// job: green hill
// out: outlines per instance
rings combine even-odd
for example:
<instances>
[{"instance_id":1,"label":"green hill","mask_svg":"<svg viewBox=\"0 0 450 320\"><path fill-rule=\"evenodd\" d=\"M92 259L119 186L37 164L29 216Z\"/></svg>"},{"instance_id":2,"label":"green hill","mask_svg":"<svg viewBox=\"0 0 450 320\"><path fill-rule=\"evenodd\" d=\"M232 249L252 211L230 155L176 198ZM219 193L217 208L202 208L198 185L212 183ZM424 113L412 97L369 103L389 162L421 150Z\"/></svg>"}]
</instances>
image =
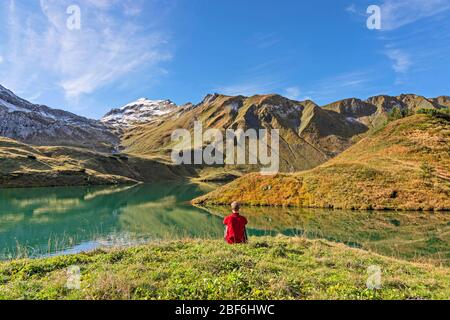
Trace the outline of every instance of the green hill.
<instances>
[{"instance_id":1,"label":"green hill","mask_svg":"<svg viewBox=\"0 0 450 320\"><path fill-rule=\"evenodd\" d=\"M194 204L228 204L236 200L248 205L279 206L295 206L354 209L436 210L450 210L450 123L447 119L430 115L415 115L391 123L375 132L327 163L309 171L292 174L280 174L276 176L262 176L256 173L245 176L200 198L194 200Z\"/></svg>"}]
</instances>

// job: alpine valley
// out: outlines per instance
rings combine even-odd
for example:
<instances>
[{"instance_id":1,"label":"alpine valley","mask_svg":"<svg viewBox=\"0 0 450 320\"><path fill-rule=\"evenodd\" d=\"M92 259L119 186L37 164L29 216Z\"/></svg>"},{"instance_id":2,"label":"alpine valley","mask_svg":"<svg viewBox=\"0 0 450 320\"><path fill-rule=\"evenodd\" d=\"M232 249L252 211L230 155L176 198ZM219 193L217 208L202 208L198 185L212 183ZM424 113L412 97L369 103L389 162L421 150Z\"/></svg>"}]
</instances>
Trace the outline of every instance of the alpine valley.
<instances>
[{"instance_id":1,"label":"alpine valley","mask_svg":"<svg viewBox=\"0 0 450 320\"><path fill-rule=\"evenodd\" d=\"M234 96L210 94L197 104L177 105L169 100L139 99L122 107L114 108L101 119L93 120L26 101L0 86L0 299L145 300L173 299L178 300L375 299L448 299L450 287L450 217L446 211L450 210L450 97L426 98L418 95L378 96L363 100L352 98L321 106L311 101L295 101L278 95ZM173 149L172 134L178 128L193 133L196 122L201 122L203 129L278 129L280 134L280 174L260 175L260 166L175 165L170 158ZM242 212L248 220L249 244L232 246L223 241L223 217L229 215L229 203L239 200L243 205ZM368 290L368 272L375 266L382 271L382 290ZM213 313L212 309L190 308L187 304L173 311L177 314L204 316ZM79 290L68 289L73 266L81 277Z\"/></svg>"},{"instance_id":2,"label":"alpine valley","mask_svg":"<svg viewBox=\"0 0 450 320\"><path fill-rule=\"evenodd\" d=\"M268 189L267 195L285 199L269 202L276 205L292 205L326 207L390 208L449 210L449 136L450 128L448 116L450 98L446 96L430 98L409 94L396 97L378 96L363 100L351 98L320 106L312 101L294 101L279 95L233 96L210 94L197 104L190 103L179 106L169 100L151 100L143 98L119 108L114 108L99 120L88 119L68 112L34 104L19 97L0 85L0 187L14 187L125 184L142 182L179 181L227 182L242 177L232 185L234 192L242 195L240 199L249 204L267 205L269 201L255 194L256 199L241 187L241 181L252 181L259 187ZM174 166L170 159L173 146L171 139L172 132L177 129L193 130L195 121L200 121L205 129L214 128L224 132L228 129L280 129L280 169L284 175L263 179L252 173L258 170L258 166ZM230 200L228 189L219 189L220 197L215 197L213 192L195 203L224 203ZM344 203L337 194L358 194L358 199ZM381 185L387 182L397 187L387 190ZM283 193L279 183L289 188L289 195ZM430 176L427 182L421 179L425 170ZM407 205L404 199L417 199ZM399 183L407 176L409 183ZM334 200L322 195L326 191ZM420 181L420 191L416 190Z\"/></svg>"}]
</instances>

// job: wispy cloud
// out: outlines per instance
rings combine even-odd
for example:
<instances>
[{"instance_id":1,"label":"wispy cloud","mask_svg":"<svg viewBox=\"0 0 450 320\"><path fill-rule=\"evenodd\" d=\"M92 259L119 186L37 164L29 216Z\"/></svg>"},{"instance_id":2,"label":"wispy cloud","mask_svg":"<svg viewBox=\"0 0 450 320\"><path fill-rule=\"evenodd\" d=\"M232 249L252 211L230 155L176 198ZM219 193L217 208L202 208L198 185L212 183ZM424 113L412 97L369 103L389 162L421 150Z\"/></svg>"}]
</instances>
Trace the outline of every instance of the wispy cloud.
<instances>
[{"instance_id":1,"label":"wispy cloud","mask_svg":"<svg viewBox=\"0 0 450 320\"><path fill-rule=\"evenodd\" d=\"M309 85L311 86L302 92L309 99L322 104L344 98L360 96L366 95L371 89L370 85L372 81L376 81L376 74L370 71L361 70L359 71L352 71L325 78Z\"/></svg>"},{"instance_id":2,"label":"wispy cloud","mask_svg":"<svg viewBox=\"0 0 450 320\"><path fill-rule=\"evenodd\" d=\"M295 100L299 99L301 95L301 91L299 87L295 86L293 86L285 89L285 96L290 99Z\"/></svg>"},{"instance_id":3,"label":"wispy cloud","mask_svg":"<svg viewBox=\"0 0 450 320\"><path fill-rule=\"evenodd\" d=\"M381 31L390 31L395 30L407 25L414 23L423 19L433 17L450 10L450 1L446 0L385 0L380 4L381 10ZM344 9L346 11L360 20L367 19L368 16L366 12L367 6L359 4L351 4Z\"/></svg>"},{"instance_id":4,"label":"wispy cloud","mask_svg":"<svg viewBox=\"0 0 450 320\"><path fill-rule=\"evenodd\" d=\"M363 14L363 11L358 8L355 4L352 4L348 6L345 8L345 12L346 11L352 14L359 15Z\"/></svg>"},{"instance_id":5,"label":"wispy cloud","mask_svg":"<svg viewBox=\"0 0 450 320\"><path fill-rule=\"evenodd\" d=\"M437 59L442 59L442 55L447 56L450 48L448 40L449 32L448 13L450 9L450 0L384 0L379 3L381 10L381 33L370 31L380 43L379 53L390 63L386 65L391 69L384 72L389 74L391 70L395 74L395 85L414 81L410 77L417 76L417 72L431 69ZM366 13L367 5L353 4L344 9L360 22L361 26L365 26L362 20L368 17Z\"/></svg>"},{"instance_id":6,"label":"wispy cloud","mask_svg":"<svg viewBox=\"0 0 450 320\"><path fill-rule=\"evenodd\" d=\"M259 81L254 81L250 80L245 82L217 87L212 90L222 94L236 96L234 95L252 96L258 94L263 94L274 93L274 88L277 84L276 82L272 81L263 82Z\"/></svg>"},{"instance_id":7,"label":"wispy cloud","mask_svg":"<svg viewBox=\"0 0 450 320\"><path fill-rule=\"evenodd\" d=\"M431 17L444 12L450 9L450 1L446 0L385 0L381 6L382 22L382 30L393 30L425 18Z\"/></svg>"},{"instance_id":8,"label":"wispy cloud","mask_svg":"<svg viewBox=\"0 0 450 320\"><path fill-rule=\"evenodd\" d=\"M321 103L326 103L343 98L352 97L363 95L372 90L371 83L377 79L377 74L368 70L358 70L323 78L313 82L304 83L300 86L294 85L286 86L286 81L276 78L258 76L248 78L244 81L224 86L216 86L212 91L228 95L237 95L250 96L258 94L263 94L278 93L294 100L312 100Z\"/></svg>"},{"instance_id":9,"label":"wispy cloud","mask_svg":"<svg viewBox=\"0 0 450 320\"><path fill-rule=\"evenodd\" d=\"M133 2L126 2L124 5L124 13L128 16L137 16L141 14L142 12L142 6Z\"/></svg>"},{"instance_id":10,"label":"wispy cloud","mask_svg":"<svg viewBox=\"0 0 450 320\"><path fill-rule=\"evenodd\" d=\"M250 44L255 46L261 49L266 49L273 46L277 44L282 40L280 36L276 33L274 32L271 32L267 33L258 33L254 35L250 38Z\"/></svg>"},{"instance_id":11,"label":"wispy cloud","mask_svg":"<svg viewBox=\"0 0 450 320\"><path fill-rule=\"evenodd\" d=\"M280 87L284 89L283 81L283 77L277 68L277 64L280 58L277 59L263 62L242 70L237 70L235 77L230 81L217 84L211 87L210 91L221 93L227 95L236 95L251 96L259 94L269 94L276 93Z\"/></svg>"},{"instance_id":12,"label":"wispy cloud","mask_svg":"<svg viewBox=\"0 0 450 320\"><path fill-rule=\"evenodd\" d=\"M139 15L142 9L140 1L122 0L77 0L81 10L81 30L68 30L66 9L73 4L73 0L39 0L39 11L27 9L14 0L10 0L8 4L2 4L7 14L6 26L8 39L1 51L5 52L5 58L8 62L7 67L2 70L2 81L6 81L11 88L19 92L23 90L32 95L37 94L38 87L51 86L50 82L60 87L69 101L93 92L143 67L159 66L160 62L168 60L171 56L166 34L154 28L144 30L125 16L132 15ZM35 90L30 90L33 85Z\"/></svg>"},{"instance_id":13,"label":"wispy cloud","mask_svg":"<svg viewBox=\"0 0 450 320\"><path fill-rule=\"evenodd\" d=\"M392 60L393 64L392 65L393 70L398 73L405 73L411 68L412 64L411 56L407 53L400 49L388 49L385 53L388 58Z\"/></svg>"},{"instance_id":14,"label":"wispy cloud","mask_svg":"<svg viewBox=\"0 0 450 320\"><path fill-rule=\"evenodd\" d=\"M325 79L320 82L320 88L324 90L328 90L335 91L340 90L346 88L355 88L360 87L370 81L371 77L370 72L362 71L353 71L351 72L345 73L330 77Z\"/></svg>"}]
</instances>

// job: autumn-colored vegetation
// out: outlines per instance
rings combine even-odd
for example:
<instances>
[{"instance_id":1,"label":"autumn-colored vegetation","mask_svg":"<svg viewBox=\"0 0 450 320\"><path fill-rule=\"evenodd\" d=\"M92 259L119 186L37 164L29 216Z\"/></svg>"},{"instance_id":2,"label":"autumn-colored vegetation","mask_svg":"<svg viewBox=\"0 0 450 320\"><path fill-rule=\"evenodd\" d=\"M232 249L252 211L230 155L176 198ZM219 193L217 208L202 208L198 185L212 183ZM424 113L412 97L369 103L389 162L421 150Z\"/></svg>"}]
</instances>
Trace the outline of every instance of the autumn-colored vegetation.
<instances>
[{"instance_id":1,"label":"autumn-colored vegetation","mask_svg":"<svg viewBox=\"0 0 450 320\"><path fill-rule=\"evenodd\" d=\"M431 115L414 115L390 123L374 132L329 162L312 170L293 174L281 174L274 176L262 176L256 173L247 175L194 201L195 204L227 204L234 200L249 205L274 206L298 206L343 209L450 210L450 122L444 118Z\"/></svg>"}]
</instances>

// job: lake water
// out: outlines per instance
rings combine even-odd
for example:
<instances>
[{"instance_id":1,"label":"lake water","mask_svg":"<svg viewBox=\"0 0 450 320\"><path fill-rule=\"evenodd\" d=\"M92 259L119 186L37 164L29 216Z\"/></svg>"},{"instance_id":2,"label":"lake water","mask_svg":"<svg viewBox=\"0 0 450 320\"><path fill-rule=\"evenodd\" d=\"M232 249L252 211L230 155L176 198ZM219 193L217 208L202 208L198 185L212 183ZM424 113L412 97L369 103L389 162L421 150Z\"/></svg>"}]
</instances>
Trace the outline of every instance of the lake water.
<instances>
[{"instance_id":1,"label":"lake water","mask_svg":"<svg viewBox=\"0 0 450 320\"><path fill-rule=\"evenodd\" d=\"M0 189L0 260L16 257L35 257L75 253L105 246L124 246L162 240L189 238L221 239L223 235L223 216L229 214L229 209L221 207L195 208L188 204L190 200L209 191L209 187L196 185L153 184L149 185L102 187L75 187L19 189ZM249 236L275 236L279 234L340 242L350 246L369 250L385 255L411 260L424 260L434 263L450 265L450 215L412 212L364 212L325 210L268 208L244 208L243 213L249 219Z\"/></svg>"}]
</instances>

